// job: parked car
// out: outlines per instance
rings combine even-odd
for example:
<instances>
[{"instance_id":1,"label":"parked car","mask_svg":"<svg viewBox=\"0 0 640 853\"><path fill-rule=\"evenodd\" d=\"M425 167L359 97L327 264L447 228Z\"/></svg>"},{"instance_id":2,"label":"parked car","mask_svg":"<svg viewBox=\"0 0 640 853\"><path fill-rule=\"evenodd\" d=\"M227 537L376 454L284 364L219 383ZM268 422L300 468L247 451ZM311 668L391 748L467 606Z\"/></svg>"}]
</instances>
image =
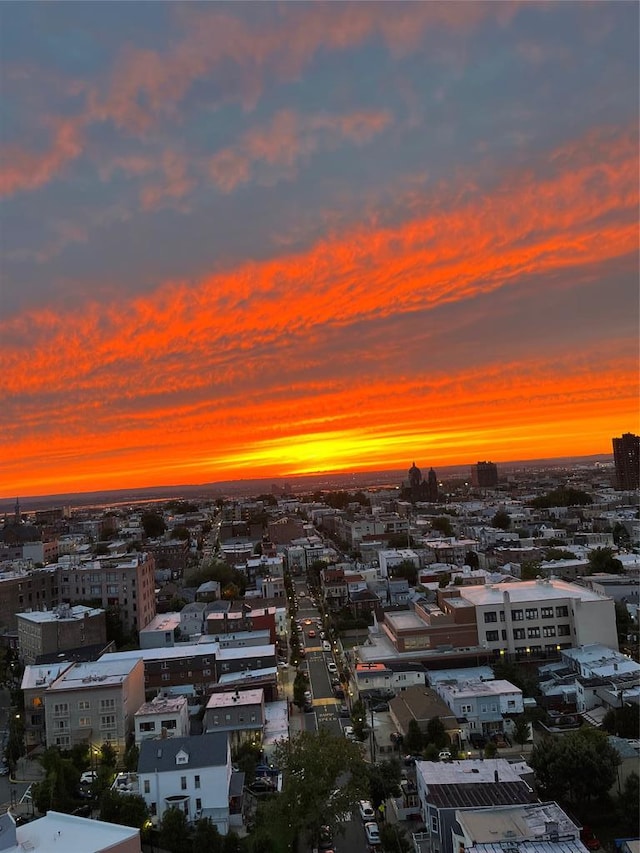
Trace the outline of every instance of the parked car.
<instances>
[{"instance_id":1,"label":"parked car","mask_svg":"<svg viewBox=\"0 0 640 853\"><path fill-rule=\"evenodd\" d=\"M333 692L335 697L340 699L344 699L345 698L345 694L343 689L339 687L335 687Z\"/></svg>"},{"instance_id":2,"label":"parked car","mask_svg":"<svg viewBox=\"0 0 640 853\"><path fill-rule=\"evenodd\" d=\"M376 823L372 822L367 822L364 826L365 833L367 838L367 842L371 845L377 845L381 843L379 829Z\"/></svg>"},{"instance_id":3,"label":"parked car","mask_svg":"<svg viewBox=\"0 0 640 853\"><path fill-rule=\"evenodd\" d=\"M308 632L308 637L311 638L315 638L316 634L315 630L311 629Z\"/></svg>"},{"instance_id":4,"label":"parked car","mask_svg":"<svg viewBox=\"0 0 640 853\"><path fill-rule=\"evenodd\" d=\"M344 726L343 733L346 738L351 741L355 741L357 739L355 733L353 726Z\"/></svg>"},{"instance_id":5,"label":"parked car","mask_svg":"<svg viewBox=\"0 0 640 853\"><path fill-rule=\"evenodd\" d=\"M364 800L359 802L359 811L361 819L365 822L370 822L375 820L375 811L372 805L369 801Z\"/></svg>"},{"instance_id":6,"label":"parked car","mask_svg":"<svg viewBox=\"0 0 640 853\"><path fill-rule=\"evenodd\" d=\"M327 663L327 668L329 672L330 673L337 674L338 671L337 666L334 661L330 661L328 662Z\"/></svg>"},{"instance_id":7,"label":"parked car","mask_svg":"<svg viewBox=\"0 0 640 853\"><path fill-rule=\"evenodd\" d=\"M324 652L331 652L331 645L328 641L324 640L323 640L322 644L322 648Z\"/></svg>"},{"instance_id":8,"label":"parked car","mask_svg":"<svg viewBox=\"0 0 640 853\"><path fill-rule=\"evenodd\" d=\"M450 761L452 756L451 757L451 752L448 750L441 750L438 754L438 759L441 761Z\"/></svg>"},{"instance_id":9,"label":"parked car","mask_svg":"<svg viewBox=\"0 0 640 853\"><path fill-rule=\"evenodd\" d=\"M327 852L334 849L333 834L331 828L328 826L322 826L319 831L318 850Z\"/></svg>"},{"instance_id":10,"label":"parked car","mask_svg":"<svg viewBox=\"0 0 640 853\"><path fill-rule=\"evenodd\" d=\"M344 718L350 718L351 714L349 708L345 703L341 703L339 707L338 712L339 717Z\"/></svg>"},{"instance_id":11,"label":"parked car","mask_svg":"<svg viewBox=\"0 0 640 853\"><path fill-rule=\"evenodd\" d=\"M86 771L81 774L80 780L80 785L89 785L93 783L98 777L97 771Z\"/></svg>"}]
</instances>

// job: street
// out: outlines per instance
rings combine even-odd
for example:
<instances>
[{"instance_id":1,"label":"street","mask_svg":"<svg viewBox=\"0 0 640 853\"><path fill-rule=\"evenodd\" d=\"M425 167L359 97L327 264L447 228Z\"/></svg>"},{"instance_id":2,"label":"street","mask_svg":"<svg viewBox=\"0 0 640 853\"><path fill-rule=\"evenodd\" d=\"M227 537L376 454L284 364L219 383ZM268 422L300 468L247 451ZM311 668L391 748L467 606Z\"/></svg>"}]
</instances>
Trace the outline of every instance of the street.
<instances>
[{"instance_id":1,"label":"street","mask_svg":"<svg viewBox=\"0 0 640 853\"><path fill-rule=\"evenodd\" d=\"M4 813L13 804L19 803L32 782L23 782L11 781L9 774L0 777L0 813ZM0 730L2 734L3 751L8 736L9 720L9 716L11 712L10 699L10 691L3 687L0 691ZM22 813L22 808L18 810Z\"/></svg>"}]
</instances>

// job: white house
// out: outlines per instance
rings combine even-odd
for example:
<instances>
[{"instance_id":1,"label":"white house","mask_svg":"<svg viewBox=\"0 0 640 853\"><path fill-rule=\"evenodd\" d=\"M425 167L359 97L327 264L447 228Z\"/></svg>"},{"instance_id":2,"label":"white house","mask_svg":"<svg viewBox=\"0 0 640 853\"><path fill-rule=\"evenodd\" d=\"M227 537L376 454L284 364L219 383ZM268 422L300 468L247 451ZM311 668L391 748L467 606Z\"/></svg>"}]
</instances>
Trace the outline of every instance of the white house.
<instances>
[{"instance_id":1,"label":"white house","mask_svg":"<svg viewBox=\"0 0 640 853\"><path fill-rule=\"evenodd\" d=\"M175 737L187 737L190 732L190 723L187 697L183 696L165 697L157 696L153 700L142 705L134 715L135 735L135 742L138 747L142 741L147 739Z\"/></svg>"},{"instance_id":2,"label":"white house","mask_svg":"<svg viewBox=\"0 0 640 853\"><path fill-rule=\"evenodd\" d=\"M206 817L215 824L221 834L227 834L230 822L230 803L232 770L229 740L227 732L216 732L198 736L157 740L145 740L141 742L138 764L139 793L145 799L154 822L159 822L167 808L179 808L184 812L189 823Z\"/></svg>"}]
</instances>

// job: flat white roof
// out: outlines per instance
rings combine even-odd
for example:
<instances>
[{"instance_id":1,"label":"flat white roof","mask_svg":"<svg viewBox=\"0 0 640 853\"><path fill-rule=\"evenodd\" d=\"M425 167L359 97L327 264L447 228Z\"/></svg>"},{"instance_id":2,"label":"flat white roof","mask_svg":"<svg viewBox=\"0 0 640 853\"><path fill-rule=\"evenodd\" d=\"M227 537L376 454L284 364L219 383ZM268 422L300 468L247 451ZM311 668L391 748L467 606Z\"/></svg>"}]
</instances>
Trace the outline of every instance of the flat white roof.
<instances>
[{"instance_id":1,"label":"flat white roof","mask_svg":"<svg viewBox=\"0 0 640 853\"><path fill-rule=\"evenodd\" d=\"M218 654L219 642L213 641L193 644L179 644L173 647L163 648L154 648L108 653L101 657L99 661L121 661L132 660L141 658L146 661L157 660L179 659L208 654L214 655Z\"/></svg>"},{"instance_id":2,"label":"flat white roof","mask_svg":"<svg viewBox=\"0 0 640 853\"><path fill-rule=\"evenodd\" d=\"M221 661L243 659L249 657L267 656L271 655L275 656L275 644L266 644L262 645L225 648L220 648L216 658Z\"/></svg>"},{"instance_id":3,"label":"flat white roof","mask_svg":"<svg viewBox=\"0 0 640 853\"><path fill-rule=\"evenodd\" d=\"M166 613L156 615L139 633L148 633L158 631L171 631L180 626L181 618L179 613Z\"/></svg>"},{"instance_id":4,"label":"flat white roof","mask_svg":"<svg viewBox=\"0 0 640 853\"><path fill-rule=\"evenodd\" d=\"M484 681L477 680L454 684L438 684L439 688L443 693L447 693L452 698L463 698L475 696L492 695L521 694L521 690L506 680L496 680Z\"/></svg>"},{"instance_id":5,"label":"flat white roof","mask_svg":"<svg viewBox=\"0 0 640 853\"><path fill-rule=\"evenodd\" d=\"M494 680L494 673L490 666L480 666L455 669L433 670L427 672L427 680L431 686L444 682L454 682L458 683L477 680L486 681Z\"/></svg>"},{"instance_id":6,"label":"flat white roof","mask_svg":"<svg viewBox=\"0 0 640 853\"><path fill-rule=\"evenodd\" d=\"M546 579L542 581L524 581L480 586L460 587L460 596L476 606L499 605L504 603L503 593L508 592L510 604L530 602L541 600L566 599L579 599L583 601L603 601L603 596L585 588L557 579Z\"/></svg>"},{"instance_id":7,"label":"flat white roof","mask_svg":"<svg viewBox=\"0 0 640 853\"><path fill-rule=\"evenodd\" d=\"M46 665L32 665L26 666L23 675L21 686L22 690L40 687L43 689L47 687L60 676L60 674L73 664L69 661L62 661L58 663Z\"/></svg>"},{"instance_id":8,"label":"flat white roof","mask_svg":"<svg viewBox=\"0 0 640 853\"><path fill-rule=\"evenodd\" d=\"M112 661L104 661L104 657L97 661L75 663L61 674L58 679L50 685L49 691L82 689L87 687L106 686L113 686L122 684L135 667L140 659L139 655L136 659Z\"/></svg>"},{"instance_id":9,"label":"flat white roof","mask_svg":"<svg viewBox=\"0 0 640 853\"><path fill-rule=\"evenodd\" d=\"M231 692L213 693L207 703L207 709L244 705L256 705L262 703L264 692L261 688L251 690L242 690Z\"/></svg>"},{"instance_id":10,"label":"flat white roof","mask_svg":"<svg viewBox=\"0 0 640 853\"><path fill-rule=\"evenodd\" d=\"M52 811L48 811L45 816L16 828L18 845L6 849L2 853L24 853L24 851L35 851L42 853L65 850L75 853L101 853L122 842L139 839L139 830L133 828ZM139 842L137 847L131 846L132 850L140 849Z\"/></svg>"},{"instance_id":11,"label":"flat white roof","mask_svg":"<svg viewBox=\"0 0 640 853\"><path fill-rule=\"evenodd\" d=\"M23 612L15 614L17 617L31 622L40 624L48 622L71 621L81 621L86 617L94 617L105 612L103 609L87 607L82 605L78 605L71 607L62 609L58 608L51 610Z\"/></svg>"},{"instance_id":12,"label":"flat white roof","mask_svg":"<svg viewBox=\"0 0 640 853\"><path fill-rule=\"evenodd\" d=\"M416 770L421 774L427 785L444 785L468 783L494 783L497 777L499 782L520 782L524 774L533 773L532 769L523 763L511 764L505 759L468 759L448 762L416 761Z\"/></svg>"}]
</instances>

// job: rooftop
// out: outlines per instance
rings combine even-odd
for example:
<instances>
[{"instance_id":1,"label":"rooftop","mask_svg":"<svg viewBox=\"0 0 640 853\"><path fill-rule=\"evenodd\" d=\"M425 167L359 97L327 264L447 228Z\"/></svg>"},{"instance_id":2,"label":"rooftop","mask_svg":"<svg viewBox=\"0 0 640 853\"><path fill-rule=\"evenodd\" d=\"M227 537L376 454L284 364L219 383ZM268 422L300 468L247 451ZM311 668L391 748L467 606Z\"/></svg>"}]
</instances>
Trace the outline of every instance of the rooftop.
<instances>
[{"instance_id":1,"label":"rooftop","mask_svg":"<svg viewBox=\"0 0 640 853\"><path fill-rule=\"evenodd\" d=\"M264 693L263 689L255 689L251 690L237 690L233 692L212 693L207 703L207 709L212 708L230 707L236 705L253 705L262 704Z\"/></svg>"},{"instance_id":2,"label":"rooftop","mask_svg":"<svg viewBox=\"0 0 640 853\"><path fill-rule=\"evenodd\" d=\"M583 601L601 601L603 596L585 588L554 578L523 581L468 587L460 587L460 596L477 606L495 605L504 604L504 593L508 593L508 599L512 604L516 603L543 600L568 599L579 599Z\"/></svg>"},{"instance_id":3,"label":"rooftop","mask_svg":"<svg viewBox=\"0 0 640 853\"><path fill-rule=\"evenodd\" d=\"M178 696L174 697L155 697L152 701L144 703L133 716L154 715L152 714L178 713L187 706L187 699L183 696Z\"/></svg>"},{"instance_id":4,"label":"rooftop","mask_svg":"<svg viewBox=\"0 0 640 853\"><path fill-rule=\"evenodd\" d=\"M439 682L437 687L445 693L449 694L451 698L462 698L474 696L502 695L507 694L522 694L521 690L511 683L505 680L496 680L482 681L478 679L465 682L459 682L450 684Z\"/></svg>"},{"instance_id":5,"label":"rooftop","mask_svg":"<svg viewBox=\"0 0 640 853\"><path fill-rule=\"evenodd\" d=\"M61 606L51 610L39 610L24 612L16 614L17 618L31 622L40 624L49 622L68 621L82 621L85 617L92 618L104 613L104 609L87 607L82 605L76 605L72 607L67 607Z\"/></svg>"},{"instance_id":6,"label":"rooftop","mask_svg":"<svg viewBox=\"0 0 640 853\"><path fill-rule=\"evenodd\" d=\"M166 613L156 615L139 633L148 633L156 631L173 631L175 628L180 626L180 613Z\"/></svg>"},{"instance_id":7,"label":"rooftop","mask_svg":"<svg viewBox=\"0 0 640 853\"><path fill-rule=\"evenodd\" d=\"M228 736L226 732L215 732L189 737L178 737L160 740L147 739L141 742L138 764L138 774L144 774L175 770L176 766L187 768L199 768L226 765L228 757ZM178 752L186 755L186 761L182 762L177 761Z\"/></svg>"},{"instance_id":8,"label":"rooftop","mask_svg":"<svg viewBox=\"0 0 640 853\"><path fill-rule=\"evenodd\" d=\"M477 844L490 842L494 843L518 839L535 839L548 833L548 824L555 824L559 835L579 835L579 829L556 802L546 802L497 808L486 811L461 811L456 814L456 819L465 834Z\"/></svg>"},{"instance_id":9,"label":"rooftop","mask_svg":"<svg viewBox=\"0 0 640 853\"><path fill-rule=\"evenodd\" d=\"M133 670L141 659L140 654L136 658L128 660L107 661L103 658L97 661L73 664L60 675L49 687L49 691L73 690L98 686L105 687L121 685Z\"/></svg>"},{"instance_id":10,"label":"rooftop","mask_svg":"<svg viewBox=\"0 0 640 853\"><path fill-rule=\"evenodd\" d=\"M135 847L135 839L139 839L139 830L129 827L75 816L52 811L48 811L46 816L16 828L17 845L3 849L3 853L10 853L28 851L43 853L65 849L74 853L100 853L126 841L132 842L131 851L140 850L139 841Z\"/></svg>"}]
</instances>

